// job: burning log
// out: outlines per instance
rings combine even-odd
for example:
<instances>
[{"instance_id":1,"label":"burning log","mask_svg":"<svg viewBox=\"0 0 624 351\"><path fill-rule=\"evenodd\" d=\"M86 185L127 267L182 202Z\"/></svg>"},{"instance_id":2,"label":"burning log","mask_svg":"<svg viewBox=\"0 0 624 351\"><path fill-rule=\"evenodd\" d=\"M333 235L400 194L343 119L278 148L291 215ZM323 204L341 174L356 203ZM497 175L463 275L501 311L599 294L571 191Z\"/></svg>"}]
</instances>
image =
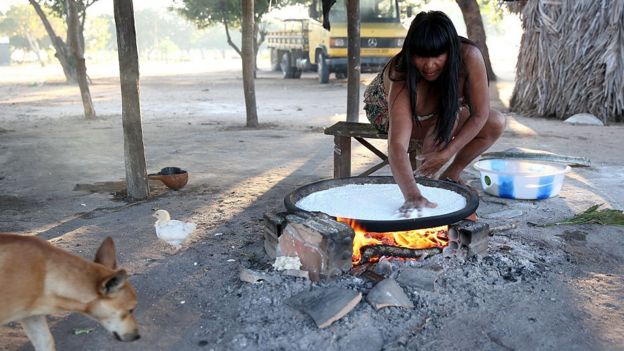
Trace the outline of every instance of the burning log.
<instances>
[{"instance_id":1,"label":"burning log","mask_svg":"<svg viewBox=\"0 0 624 351\"><path fill-rule=\"evenodd\" d=\"M406 258L421 258L440 253L443 249L439 248L415 249L405 248L387 245L376 245L372 246L366 246L361 249L361 258L360 263L365 263L376 257L387 256Z\"/></svg>"}]
</instances>

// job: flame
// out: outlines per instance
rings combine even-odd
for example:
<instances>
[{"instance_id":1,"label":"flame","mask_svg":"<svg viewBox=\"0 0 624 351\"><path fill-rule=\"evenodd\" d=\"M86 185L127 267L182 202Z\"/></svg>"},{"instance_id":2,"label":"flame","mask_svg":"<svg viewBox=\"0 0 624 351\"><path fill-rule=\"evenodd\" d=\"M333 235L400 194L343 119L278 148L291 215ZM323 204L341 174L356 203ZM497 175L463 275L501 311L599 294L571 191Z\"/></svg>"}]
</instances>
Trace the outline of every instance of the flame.
<instances>
[{"instance_id":1,"label":"flame","mask_svg":"<svg viewBox=\"0 0 624 351\"><path fill-rule=\"evenodd\" d=\"M361 259L361 249L366 246L383 245L388 245L412 249L442 248L448 246L448 240L447 235L448 229L448 225L429 228L405 231L379 233L373 232L369 232L359 223L353 219L337 217L338 221L348 224L354 231L352 263L355 265L359 264Z\"/></svg>"}]
</instances>

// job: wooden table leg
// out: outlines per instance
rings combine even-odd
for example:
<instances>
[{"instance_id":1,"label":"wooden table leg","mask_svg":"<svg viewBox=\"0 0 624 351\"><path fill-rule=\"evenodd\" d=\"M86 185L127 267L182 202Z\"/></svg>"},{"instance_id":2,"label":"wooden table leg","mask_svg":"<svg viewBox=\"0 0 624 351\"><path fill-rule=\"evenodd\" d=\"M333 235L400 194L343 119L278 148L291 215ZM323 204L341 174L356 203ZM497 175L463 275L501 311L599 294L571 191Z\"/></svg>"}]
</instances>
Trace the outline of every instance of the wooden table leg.
<instances>
[{"instance_id":1,"label":"wooden table leg","mask_svg":"<svg viewBox=\"0 0 624 351\"><path fill-rule=\"evenodd\" d=\"M345 136L334 136L334 178L339 178L350 177L351 173L351 137Z\"/></svg>"}]
</instances>

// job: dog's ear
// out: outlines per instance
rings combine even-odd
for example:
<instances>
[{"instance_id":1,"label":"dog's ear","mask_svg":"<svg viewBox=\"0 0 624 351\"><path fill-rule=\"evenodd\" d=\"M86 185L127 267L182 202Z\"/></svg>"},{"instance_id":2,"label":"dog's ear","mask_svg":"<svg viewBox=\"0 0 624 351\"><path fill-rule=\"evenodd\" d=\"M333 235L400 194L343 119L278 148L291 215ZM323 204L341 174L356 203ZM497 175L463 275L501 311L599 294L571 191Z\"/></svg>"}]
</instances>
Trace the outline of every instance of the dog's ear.
<instances>
[{"instance_id":1,"label":"dog's ear","mask_svg":"<svg viewBox=\"0 0 624 351\"><path fill-rule=\"evenodd\" d=\"M97 251L94 261L112 269L116 269L116 261L115 246L113 241L111 237L107 237L102 243Z\"/></svg>"},{"instance_id":2,"label":"dog's ear","mask_svg":"<svg viewBox=\"0 0 624 351\"><path fill-rule=\"evenodd\" d=\"M104 278L99 285L99 292L103 295L108 295L116 292L120 290L124 285L127 279L127 274L124 269L120 269L113 274Z\"/></svg>"}]
</instances>

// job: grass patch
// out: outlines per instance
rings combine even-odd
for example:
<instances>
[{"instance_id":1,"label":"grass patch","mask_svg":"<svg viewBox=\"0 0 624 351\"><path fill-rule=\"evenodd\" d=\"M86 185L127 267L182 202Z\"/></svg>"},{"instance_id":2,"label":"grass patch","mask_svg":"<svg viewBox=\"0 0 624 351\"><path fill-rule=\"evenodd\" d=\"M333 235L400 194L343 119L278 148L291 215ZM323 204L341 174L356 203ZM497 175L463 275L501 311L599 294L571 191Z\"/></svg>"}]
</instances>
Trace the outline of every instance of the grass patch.
<instances>
[{"instance_id":1,"label":"grass patch","mask_svg":"<svg viewBox=\"0 0 624 351\"><path fill-rule=\"evenodd\" d=\"M613 209L605 209L597 210L604 204L598 204L590 207L583 212L561 222L558 222L545 225L547 226L551 226L571 224L589 224L612 225L617 225L624 226L624 212Z\"/></svg>"}]
</instances>

